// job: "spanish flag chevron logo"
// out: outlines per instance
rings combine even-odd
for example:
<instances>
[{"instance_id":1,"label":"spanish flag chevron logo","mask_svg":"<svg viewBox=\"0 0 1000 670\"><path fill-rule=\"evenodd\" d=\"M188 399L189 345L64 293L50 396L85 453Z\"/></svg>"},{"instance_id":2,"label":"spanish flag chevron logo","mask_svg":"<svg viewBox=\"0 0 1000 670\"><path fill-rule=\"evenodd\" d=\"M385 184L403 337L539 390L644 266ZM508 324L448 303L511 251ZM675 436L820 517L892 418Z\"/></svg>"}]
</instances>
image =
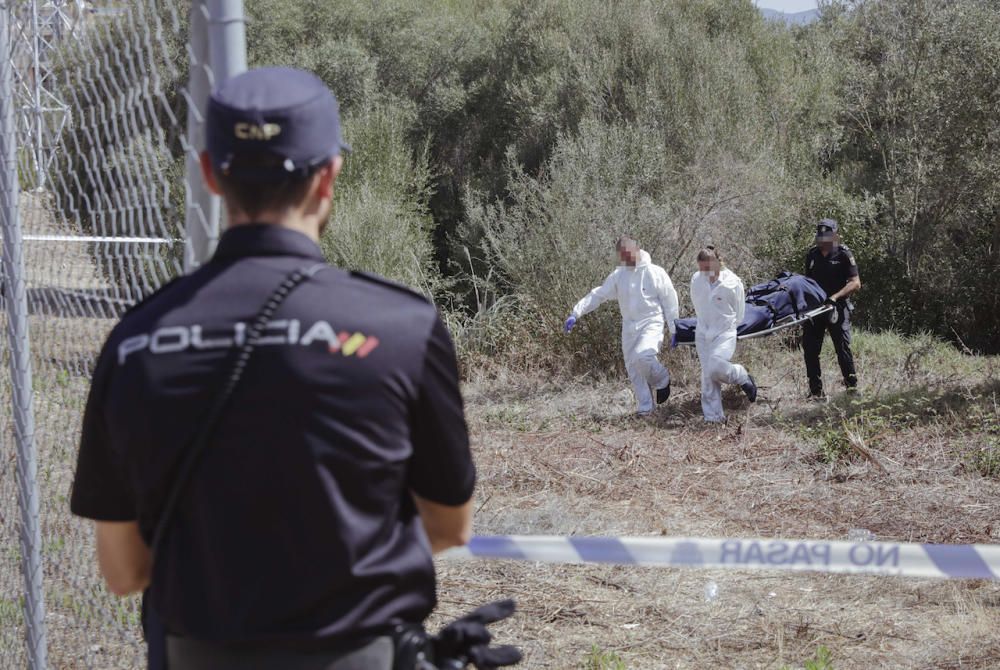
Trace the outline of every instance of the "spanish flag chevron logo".
<instances>
[{"instance_id":1,"label":"spanish flag chevron logo","mask_svg":"<svg viewBox=\"0 0 1000 670\"><path fill-rule=\"evenodd\" d=\"M359 358L364 358L379 345L379 341L377 337L373 336L367 336L360 332L356 332L352 334L345 332L340 332L337 337L337 341L329 343L329 350L331 354L340 353L346 356L352 356L356 355Z\"/></svg>"}]
</instances>

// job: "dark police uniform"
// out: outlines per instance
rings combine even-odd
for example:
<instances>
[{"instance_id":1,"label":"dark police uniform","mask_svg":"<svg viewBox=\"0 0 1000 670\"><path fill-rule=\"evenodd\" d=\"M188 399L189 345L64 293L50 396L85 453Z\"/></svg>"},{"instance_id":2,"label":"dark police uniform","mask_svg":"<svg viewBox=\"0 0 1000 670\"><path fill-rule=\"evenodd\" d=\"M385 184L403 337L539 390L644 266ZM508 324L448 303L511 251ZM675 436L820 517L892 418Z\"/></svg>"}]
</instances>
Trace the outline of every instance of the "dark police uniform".
<instances>
[{"instance_id":1,"label":"dark police uniform","mask_svg":"<svg viewBox=\"0 0 1000 670\"><path fill-rule=\"evenodd\" d=\"M335 648L384 633L393 622L421 622L435 606L434 567L409 491L435 502L459 506L471 497L474 480L452 343L433 305L410 291L371 277L326 267L292 293L269 324L181 502L154 569L151 598L170 632L203 640L309 649ZM75 514L99 521L138 521L143 538L149 543L181 453L221 385L232 350L265 298L289 271L323 261L318 246L301 233L269 225L249 225L226 231L212 261L191 275L181 278L126 315L110 336L100 356L86 410L71 507Z\"/></svg>"},{"instance_id":2,"label":"dark police uniform","mask_svg":"<svg viewBox=\"0 0 1000 670\"><path fill-rule=\"evenodd\" d=\"M811 395L820 395L823 391L820 357L824 336L829 331L846 386L851 389L857 386L857 378L851 346L850 314L852 309L849 299L840 299L836 303L837 318L835 324L825 315L805 323L803 327L803 347L810 390ZM805 263L805 275L815 280L829 296L841 290L854 277L859 275L857 264L849 247L836 243L830 253L825 257L818 246L812 247L807 253Z\"/></svg>"},{"instance_id":3,"label":"dark police uniform","mask_svg":"<svg viewBox=\"0 0 1000 670\"><path fill-rule=\"evenodd\" d=\"M397 623L421 623L436 604L432 555L410 492L441 505L458 506L470 500L475 481L452 341L433 304L416 293L379 278L324 266L288 296L268 323L180 499L155 559L148 600L168 631L170 641L210 645L205 655L192 646L193 667L217 667L210 659L212 649L228 650L248 660L290 650L292 656L366 649L371 641L385 642L389 652L377 655L383 668L392 648L384 636ZM268 223L238 225L225 232L211 261L192 274L177 279L126 314L111 333L98 360L86 409L70 508L75 514L99 521L137 521L142 538L150 544L183 455L228 376L234 355L265 300L291 272L323 263L320 247L303 233ZM276 169L291 172L317 166L342 150L336 100L315 76L282 67L248 72L228 81L213 97L208 116L208 149L216 168L226 174L234 155L259 148L287 157ZM292 668L279 658L268 667ZM246 178L268 177L264 169Z\"/></svg>"}]
</instances>

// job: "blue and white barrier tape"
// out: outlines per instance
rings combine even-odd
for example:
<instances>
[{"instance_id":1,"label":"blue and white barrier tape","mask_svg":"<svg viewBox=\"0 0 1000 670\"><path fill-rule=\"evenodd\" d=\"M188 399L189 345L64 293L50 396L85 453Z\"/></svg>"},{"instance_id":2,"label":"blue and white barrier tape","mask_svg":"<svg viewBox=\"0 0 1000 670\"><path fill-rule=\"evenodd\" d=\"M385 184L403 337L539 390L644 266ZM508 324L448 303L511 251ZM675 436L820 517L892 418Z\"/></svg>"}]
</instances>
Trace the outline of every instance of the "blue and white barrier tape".
<instances>
[{"instance_id":1,"label":"blue and white barrier tape","mask_svg":"<svg viewBox=\"0 0 1000 670\"><path fill-rule=\"evenodd\" d=\"M956 545L874 542L750 539L670 538L658 537L522 536L476 536L464 547L451 550L445 555L450 558L488 558L560 563L596 563L693 568L764 569L942 578L1000 579L1000 545Z\"/></svg>"}]
</instances>

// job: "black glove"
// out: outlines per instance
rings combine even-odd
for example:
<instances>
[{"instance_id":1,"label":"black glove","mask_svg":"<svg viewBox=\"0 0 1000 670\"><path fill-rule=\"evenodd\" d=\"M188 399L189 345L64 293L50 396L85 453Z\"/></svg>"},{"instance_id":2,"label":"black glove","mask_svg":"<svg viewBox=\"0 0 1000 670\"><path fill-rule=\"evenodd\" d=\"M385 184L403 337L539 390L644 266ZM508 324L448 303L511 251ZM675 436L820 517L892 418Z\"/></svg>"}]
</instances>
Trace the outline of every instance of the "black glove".
<instances>
[{"instance_id":1,"label":"black glove","mask_svg":"<svg viewBox=\"0 0 1000 670\"><path fill-rule=\"evenodd\" d=\"M836 306L836 302L833 298L829 297L827 297L824 301L824 305Z\"/></svg>"},{"instance_id":2,"label":"black glove","mask_svg":"<svg viewBox=\"0 0 1000 670\"><path fill-rule=\"evenodd\" d=\"M512 645L490 646L492 637L487 628L488 624L507 618L513 614L516 606L513 600L508 599L493 602L483 606L445 626L432 640L435 660L439 667L458 670L470 663L478 670L490 670L519 663L522 657L521 651Z\"/></svg>"}]
</instances>

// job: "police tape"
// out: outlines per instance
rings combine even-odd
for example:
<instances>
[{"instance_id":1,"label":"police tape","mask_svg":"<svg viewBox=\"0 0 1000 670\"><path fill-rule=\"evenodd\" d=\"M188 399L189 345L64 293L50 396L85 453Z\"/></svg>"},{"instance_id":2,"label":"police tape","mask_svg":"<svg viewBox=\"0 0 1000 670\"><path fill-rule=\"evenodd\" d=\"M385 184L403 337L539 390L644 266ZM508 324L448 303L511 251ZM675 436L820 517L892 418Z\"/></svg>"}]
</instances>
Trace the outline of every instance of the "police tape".
<instances>
[{"instance_id":1,"label":"police tape","mask_svg":"<svg viewBox=\"0 0 1000 670\"><path fill-rule=\"evenodd\" d=\"M764 539L720 539L698 538L558 536L474 536L467 546L450 550L444 556L455 559L508 559L525 561L559 563L594 563L685 568L762 569L960 579L1000 580L1000 545L965 545Z\"/></svg>"}]
</instances>

